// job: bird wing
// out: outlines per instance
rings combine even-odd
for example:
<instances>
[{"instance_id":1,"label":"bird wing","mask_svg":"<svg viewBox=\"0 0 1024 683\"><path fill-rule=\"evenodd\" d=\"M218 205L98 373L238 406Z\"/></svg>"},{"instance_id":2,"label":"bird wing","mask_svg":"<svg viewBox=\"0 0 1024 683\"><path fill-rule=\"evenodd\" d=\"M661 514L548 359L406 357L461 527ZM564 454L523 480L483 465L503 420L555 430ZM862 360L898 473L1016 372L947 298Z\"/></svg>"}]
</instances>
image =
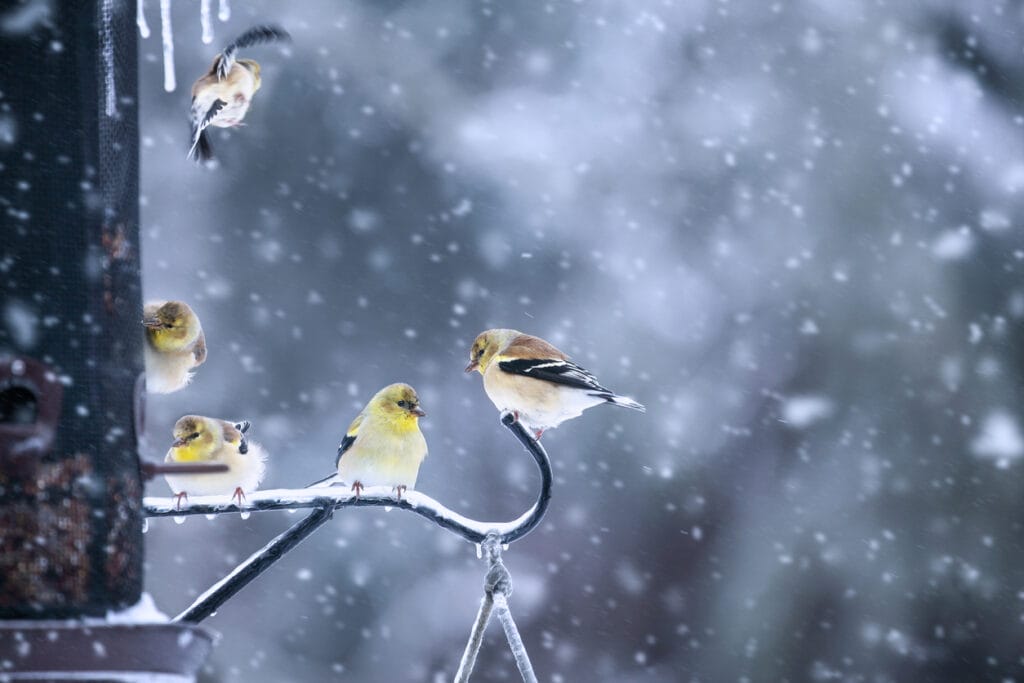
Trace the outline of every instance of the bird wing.
<instances>
[{"instance_id":1,"label":"bird wing","mask_svg":"<svg viewBox=\"0 0 1024 683\"><path fill-rule=\"evenodd\" d=\"M245 434L252 424L244 420L236 423L225 421L221 421L225 441L233 445L237 445L238 452L242 454L247 454L249 450L248 442Z\"/></svg>"},{"instance_id":2,"label":"bird wing","mask_svg":"<svg viewBox=\"0 0 1024 683\"><path fill-rule=\"evenodd\" d=\"M335 465L337 466L345 452L349 450L356 440L359 428L364 418L364 414L360 413L352 422L347 431L338 448L336 461Z\"/></svg>"},{"instance_id":3,"label":"bird wing","mask_svg":"<svg viewBox=\"0 0 1024 683\"><path fill-rule=\"evenodd\" d=\"M536 358L518 358L499 361L499 369L509 373L530 377L578 389L594 392L611 394L610 390L602 386L591 373L571 361L566 359Z\"/></svg>"},{"instance_id":4,"label":"bird wing","mask_svg":"<svg viewBox=\"0 0 1024 683\"><path fill-rule=\"evenodd\" d=\"M265 43L290 41L290 35L284 30L279 27L266 25L258 25L249 29L229 43L215 61L212 71L216 72L219 81L227 77L234 65L238 49Z\"/></svg>"},{"instance_id":5,"label":"bird wing","mask_svg":"<svg viewBox=\"0 0 1024 683\"><path fill-rule=\"evenodd\" d=\"M203 161L210 157L209 143L205 139L205 130L211 123L218 113L226 106L226 102L218 98L213 102L209 108L200 118L193 109L192 134L192 145L188 154L188 158ZM195 103L195 98L193 98L193 106Z\"/></svg>"},{"instance_id":6,"label":"bird wing","mask_svg":"<svg viewBox=\"0 0 1024 683\"><path fill-rule=\"evenodd\" d=\"M193 352L196 367L206 361L207 354L207 349L204 332L200 331L197 339L194 345Z\"/></svg>"}]
</instances>

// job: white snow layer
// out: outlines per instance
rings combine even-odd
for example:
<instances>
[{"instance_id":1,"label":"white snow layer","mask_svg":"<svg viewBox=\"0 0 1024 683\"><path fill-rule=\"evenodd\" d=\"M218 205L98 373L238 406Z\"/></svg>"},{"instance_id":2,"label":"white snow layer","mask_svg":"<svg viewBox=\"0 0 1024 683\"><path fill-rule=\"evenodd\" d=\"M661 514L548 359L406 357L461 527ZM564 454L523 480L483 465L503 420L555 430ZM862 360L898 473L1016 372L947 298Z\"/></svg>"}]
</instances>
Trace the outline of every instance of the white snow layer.
<instances>
[{"instance_id":1,"label":"white snow layer","mask_svg":"<svg viewBox=\"0 0 1024 683\"><path fill-rule=\"evenodd\" d=\"M247 494L245 503L239 508L229 495L189 497L179 510L186 513L192 506L209 506L224 509L254 510L257 502L279 502L292 508L305 507L319 507L326 498L342 503L354 498L355 494L347 486L328 486L315 488L293 489L270 489ZM413 508L429 510L437 516L454 522L483 535L493 531L502 535L510 532L522 525L533 515L536 503L515 520L504 522L482 522L471 519L449 509L431 497L416 491L408 490L402 496ZM365 487L359 497L365 502L373 502L385 506L396 503L392 488L384 486ZM149 510L167 513L178 510L176 498L145 497L143 501L144 507Z\"/></svg>"},{"instance_id":2,"label":"white snow layer","mask_svg":"<svg viewBox=\"0 0 1024 683\"><path fill-rule=\"evenodd\" d=\"M104 618L84 618L85 623L96 624L121 625L142 624L165 623L169 621L169 617L157 608L151 596L147 593L143 593L137 603L119 611L108 611Z\"/></svg>"}]
</instances>

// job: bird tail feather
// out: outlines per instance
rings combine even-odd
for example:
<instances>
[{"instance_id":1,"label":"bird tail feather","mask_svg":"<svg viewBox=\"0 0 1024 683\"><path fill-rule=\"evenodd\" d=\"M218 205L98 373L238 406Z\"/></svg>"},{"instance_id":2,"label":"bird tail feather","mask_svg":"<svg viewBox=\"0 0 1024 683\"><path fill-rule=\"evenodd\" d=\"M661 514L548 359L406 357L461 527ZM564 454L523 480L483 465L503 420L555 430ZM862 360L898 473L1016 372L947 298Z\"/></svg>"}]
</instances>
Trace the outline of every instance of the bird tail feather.
<instances>
[{"instance_id":1,"label":"bird tail feather","mask_svg":"<svg viewBox=\"0 0 1024 683\"><path fill-rule=\"evenodd\" d=\"M642 412L646 412L645 406L628 397L621 396L614 394L609 394L601 396L608 402L620 406L636 410Z\"/></svg>"},{"instance_id":2,"label":"bird tail feather","mask_svg":"<svg viewBox=\"0 0 1024 683\"><path fill-rule=\"evenodd\" d=\"M217 64L217 74L219 80L223 80L227 76L234 64L237 52L240 49L264 43L291 41L290 33L279 27L268 25L258 25L249 29L232 41L222 52Z\"/></svg>"}]
</instances>

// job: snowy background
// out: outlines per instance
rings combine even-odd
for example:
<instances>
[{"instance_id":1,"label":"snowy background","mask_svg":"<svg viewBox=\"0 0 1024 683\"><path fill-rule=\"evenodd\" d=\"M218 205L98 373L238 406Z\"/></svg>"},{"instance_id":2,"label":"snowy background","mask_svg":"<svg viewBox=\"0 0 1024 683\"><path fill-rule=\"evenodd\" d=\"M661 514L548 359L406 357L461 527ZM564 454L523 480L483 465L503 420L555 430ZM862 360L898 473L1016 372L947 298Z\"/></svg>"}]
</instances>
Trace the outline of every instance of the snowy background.
<instances>
[{"instance_id":1,"label":"snowy background","mask_svg":"<svg viewBox=\"0 0 1024 683\"><path fill-rule=\"evenodd\" d=\"M1024 605L1021 398L1024 241L1023 3L1017 2L564 2L236 1L212 44L202 44L198 2L173 5L178 90L164 92L158 2L147 2L152 37L141 42L143 280L147 297L190 300L203 319L211 352L190 390L150 400L149 439L162 454L175 419L186 412L247 419L271 456L266 487L300 486L330 472L341 433L369 396L386 383L407 380L422 394L429 454L417 488L475 519L512 519L530 504L538 483L531 459L501 426L476 377L462 374L472 337L489 326L513 327L551 339L612 388L646 403L648 414L601 407L543 437L556 469L555 499L544 525L505 554L516 584L512 604L541 681L1023 680ZM348 509L207 622L223 634L203 681L450 681L479 601L484 570L472 546L408 513ZM265 512L248 519L151 521L147 540L148 591L171 614L299 516ZM286 26L295 44L249 50L263 65L264 84L242 130L213 132L217 172L186 163L188 88L225 41L256 22ZM474 681L516 679L499 629L493 625Z\"/></svg>"}]
</instances>

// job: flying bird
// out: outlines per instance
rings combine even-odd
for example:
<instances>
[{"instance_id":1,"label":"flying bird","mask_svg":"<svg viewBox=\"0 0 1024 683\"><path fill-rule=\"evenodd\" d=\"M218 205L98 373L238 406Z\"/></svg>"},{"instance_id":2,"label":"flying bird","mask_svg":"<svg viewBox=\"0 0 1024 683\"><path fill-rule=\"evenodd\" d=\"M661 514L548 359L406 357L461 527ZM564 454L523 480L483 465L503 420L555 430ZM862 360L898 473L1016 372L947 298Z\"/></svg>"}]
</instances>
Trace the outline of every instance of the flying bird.
<instances>
[{"instance_id":1,"label":"flying bird","mask_svg":"<svg viewBox=\"0 0 1024 683\"><path fill-rule=\"evenodd\" d=\"M262 25L251 28L230 43L223 51L216 56L209 70L193 84L191 108L191 136L188 157L198 162L203 162L212 158L212 149L206 129L210 126L228 128L242 125L254 95L261 85L260 66L255 60L236 58L238 50L260 44L291 40L289 34L279 27Z\"/></svg>"},{"instance_id":2,"label":"flying bird","mask_svg":"<svg viewBox=\"0 0 1024 683\"><path fill-rule=\"evenodd\" d=\"M156 301L145 304L142 323L145 327L145 338L144 353L147 391L155 393L170 393L181 389L191 381L193 370L203 363L207 356L206 340L199 318L186 303L179 301Z\"/></svg>"},{"instance_id":3,"label":"flying bird","mask_svg":"<svg viewBox=\"0 0 1024 683\"><path fill-rule=\"evenodd\" d=\"M586 409L604 403L645 411L644 406L629 398L618 395L601 385L592 374L570 360L568 356L544 339L509 329L492 329L483 332L474 340L465 372L477 371L482 375L485 392L500 411L511 411L522 424L533 431L538 441L545 430L556 427L566 420L577 417Z\"/></svg>"},{"instance_id":4,"label":"flying bird","mask_svg":"<svg viewBox=\"0 0 1024 683\"><path fill-rule=\"evenodd\" d=\"M165 477L180 506L182 498L187 499L188 494L199 495L216 495L231 494L240 506L247 493L257 489L265 473L266 451L258 444L248 440L245 434L251 426L246 420L236 423L204 416L186 415L179 419L174 426L173 435L175 439L165 457L166 463L214 463L227 465L228 472L192 474L166 474Z\"/></svg>"}]
</instances>

